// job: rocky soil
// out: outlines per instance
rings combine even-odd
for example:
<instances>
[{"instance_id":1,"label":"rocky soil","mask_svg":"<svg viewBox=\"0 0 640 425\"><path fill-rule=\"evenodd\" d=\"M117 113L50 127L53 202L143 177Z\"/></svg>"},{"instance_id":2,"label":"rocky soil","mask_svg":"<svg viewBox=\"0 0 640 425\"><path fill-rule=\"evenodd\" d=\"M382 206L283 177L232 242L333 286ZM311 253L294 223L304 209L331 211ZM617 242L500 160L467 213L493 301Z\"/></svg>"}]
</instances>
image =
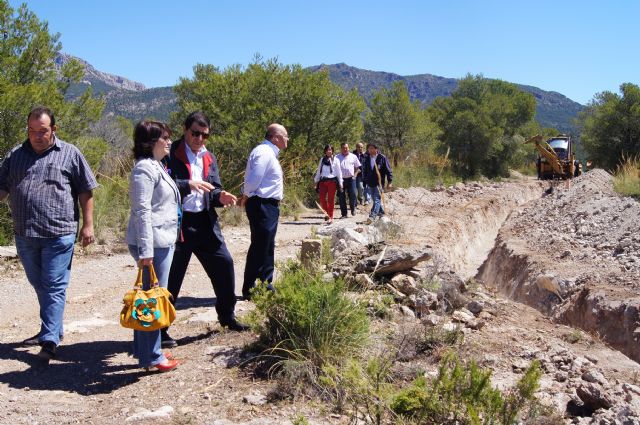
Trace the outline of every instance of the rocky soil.
<instances>
[{"instance_id":1,"label":"rocky soil","mask_svg":"<svg viewBox=\"0 0 640 425\"><path fill-rule=\"evenodd\" d=\"M335 261L323 271L328 277L345 276L358 298L368 300L376 331L397 336L398 362L393 370L399 382L421 370L432 375L437 369L437 350L428 355L416 343L425 332L456 331L464 337L454 348L463 356L493 370L492 382L500 388L510 388L533 360L540 360L544 373L537 396L556 415L557 423L640 424L640 370L638 366L638 283L639 263L638 202L613 194L609 175L596 169L575 181L571 187L557 186L552 194L544 196L547 185L527 179L504 182L473 182L433 190L401 188L385 196L386 219L365 227L366 210L360 209L357 216L324 225L320 214L309 212L296 222L285 219L280 224L276 248L278 260L297 256L304 241L313 234L329 238ZM181 343L172 353L184 362L178 370L162 375L141 371L129 355L131 334L116 323L122 297L134 277L133 260L116 249L99 247L75 256L65 318L66 333L59 357L45 368L35 360L36 349L21 348L18 342L37 331L37 302L17 260L1 260L0 284L5 295L0 301L0 423L86 423L105 424L129 422L188 424L287 424L304 415L313 424L349 424L349 412L337 413L317 399L279 399L275 382L253 374L242 349L256 339L255 334L223 332L216 323L213 292L201 267L195 261L188 271L172 335ZM236 263L238 294L248 241L248 225L222 229ZM303 257L312 257L322 249L317 241L307 240ZM237 308L239 316L251 309L252 303L241 301ZM392 304L380 302L391 297Z\"/></svg>"}]
</instances>

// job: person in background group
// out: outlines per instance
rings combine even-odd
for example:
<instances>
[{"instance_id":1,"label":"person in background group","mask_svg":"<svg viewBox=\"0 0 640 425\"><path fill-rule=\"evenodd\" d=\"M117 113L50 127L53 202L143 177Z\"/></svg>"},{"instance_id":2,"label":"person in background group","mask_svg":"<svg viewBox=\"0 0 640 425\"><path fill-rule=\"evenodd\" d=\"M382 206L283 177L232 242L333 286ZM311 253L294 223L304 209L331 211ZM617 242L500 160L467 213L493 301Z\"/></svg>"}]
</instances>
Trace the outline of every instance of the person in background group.
<instances>
[{"instance_id":1,"label":"person in background group","mask_svg":"<svg viewBox=\"0 0 640 425\"><path fill-rule=\"evenodd\" d=\"M131 173L129 190L131 209L126 236L130 252L139 267L143 267L143 289L148 290L150 286L150 275L148 266L153 266L161 287L167 286L169 272L178 235L180 211L180 193L175 183L165 170L160 161L169 153L171 142L169 129L166 124L152 121L142 121L136 125L134 132L134 156L136 161ZM178 362L161 351L161 331L134 331L134 356L138 358L140 366L147 369L155 368L163 373L178 367Z\"/></svg>"},{"instance_id":2,"label":"person in background group","mask_svg":"<svg viewBox=\"0 0 640 425\"><path fill-rule=\"evenodd\" d=\"M362 142L358 142L356 145L356 149L352 152L358 159L360 163L359 171L356 175L356 182L358 202L362 205L367 205L370 201L370 197L369 193L364 186L363 179L363 169L362 165L364 162L365 153L364 152L364 146Z\"/></svg>"},{"instance_id":3,"label":"person in background group","mask_svg":"<svg viewBox=\"0 0 640 425\"><path fill-rule=\"evenodd\" d=\"M9 195L15 235L16 247L28 280L35 290L40 308L40 330L38 334L23 341L26 346L41 345L39 357L47 361L56 355L57 347L63 338L63 317L75 241L77 237L80 213L78 207L78 201L82 212L82 226L79 233L82 247L94 242L92 190L97 187L97 183L84 156L76 147L57 138L55 118L51 110L45 107L35 107L27 116L28 139L11 150L0 166L0 201Z\"/></svg>"},{"instance_id":4,"label":"person in background group","mask_svg":"<svg viewBox=\"0 0 640 425\"><path fill-rule=\"evenodd\" d=\"M268 126L264 141L254 148L249 155L246 168L241 205L245 207L250 226L251 236L250 246L247 254L242 293L245 299L249 300L251 296L251 290L256 286L256 280L267 284L268 289L273 290L272 282L274 269L275 241L279 216L279 204L283 197L283 172L278 159L279 153L287 147L289 138L287 131L284 126L275 123Z\"/></svg>"},{"instance_id":5,"label":"person in background group","mask_svg":"<svg viewBox=\"0 0 640 425\"><path fill-rule=\"evenodd\" d=\"M390 164L388 160L383 154L379 153L377 145L370 143L367 146L367 154L364 160L363 167L363 180L371 195L373 204L366 224L370 224L376 219L384 215L384 210L381 201L384 186L387 181L387 188L392 188L392 172Z\"/></svg>"},{"instance_id":6,"label":"person in background group","mask_svg":"<svg viewBox=\"0 0 640 425\"><path fill-rule=\"evenodd\" d=\"M215 208L235 205L237 198L230 193L223 190L216 158L204 145L210 134L210 120L203 112L193 112L185 119L183 137L172 143L168 163L168 170L180 190L183 213L181 228L181 236L177 243L169 275L168 288L176 303L191 256L195 254L211 281L216 297L215 307L219 322L222 326L235 331L248 330L247 326L238 322L235 317L235 276L233 260L223 237ZM178 344L169 334L167 328L162 331L162 347L172 347Z\"/></svg>"},{"instance_id":7,"label":"person in background group","mask_svg":"<svg viewBox=\"0 0 640 425\"><path fill-rule=\"evenodd\" d=\"M352 216L354 216L357 203L356 194L356 177L360 172L360 168L361 164L357 156L350 152L348 143L343 143L341 146L341 152L336 157L340 164L343 183L343 190L339 191L339 201L341 212L341 218L347 218L347 205L346 200L347 194L349 199L349 207Z\"/></svg>"},{"instance_id":8,"label":"person in background group","mask_svg":"<svg viewBox=\"0 0 640 425\"><path fill-rule=\"evenodd\" d=\"M320 161L316 172L314 178L319 196L319 202L321 207L325 213L325 219L328 224L332 224L335 204L335 194L337 190L343 192L343 180L341 170L340 162L333 154L333 148L329 145L324 146L324 154ZM345 216L346 214L346 206L345 208Z\"/></svg>"}]
</instances>

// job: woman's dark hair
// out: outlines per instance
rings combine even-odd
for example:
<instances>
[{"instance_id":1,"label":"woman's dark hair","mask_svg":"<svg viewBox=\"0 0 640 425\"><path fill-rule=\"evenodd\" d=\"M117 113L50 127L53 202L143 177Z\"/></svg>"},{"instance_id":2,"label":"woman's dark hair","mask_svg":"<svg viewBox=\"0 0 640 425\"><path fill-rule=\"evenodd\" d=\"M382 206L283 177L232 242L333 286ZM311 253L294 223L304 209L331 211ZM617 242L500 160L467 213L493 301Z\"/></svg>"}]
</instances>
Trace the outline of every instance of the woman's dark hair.
<instances>
[{"instance_id":1,"label":"woman's dark hair","mask_svg":"<svg viewBox=\"0 0 640 425\"><path fill-rule=\"evenodd\" d=\"M187 117L184 122L184 127L188 130L195 121L199 126L209 128L211 127L209 118L201 111L197 111L190 113Z\"/></svg>"},{"instance_id":2,"label":"woman's dark hair","mask_svg":"<svg viewBox=\"0 0 640 425\"><path fill-rule=\"evenodd\" d=\"M133 136L134 142L133 152L135 160L136 159L153 157L153 149L156 142L165 134L171 137L171 132L169 128L165 123L153 121L141 121L135 127Z\"/></svg>"},{"instance_id":3,"label":"woman's dark hair","mask_svg":"<svg viewBox=\"0 0 640 425\"><path fill-rule=\"evenodd\" d=\"M325 145L323 152L323 153L327 154L326 153L330 148L333 152L334 151L332 146L330 145Z\"/></svg>"}]
</instances>

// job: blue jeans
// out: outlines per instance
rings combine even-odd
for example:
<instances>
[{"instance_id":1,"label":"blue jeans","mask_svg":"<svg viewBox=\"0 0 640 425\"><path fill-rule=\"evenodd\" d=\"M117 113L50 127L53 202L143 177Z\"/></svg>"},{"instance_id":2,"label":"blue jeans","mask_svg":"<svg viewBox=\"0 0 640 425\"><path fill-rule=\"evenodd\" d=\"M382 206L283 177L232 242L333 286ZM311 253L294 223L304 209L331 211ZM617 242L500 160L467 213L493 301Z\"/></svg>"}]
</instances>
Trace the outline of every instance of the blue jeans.
<instances>
[{"instance_id":1,"label":"blue jeans","mask_svg":"<svg viewBox=\"0 0 640 425\"><path fill-rule=\"evenodd\" d=\"M39 302L41 326L39 336L40 342L52 342L57 346L60 342L60 338L63 334L63 317L66 298L66 292L69 282L71 265L76 235L70 234L64 236L49 238L15 236L17 252L21 260L28 279L35 291Z\"/></svg>"},{"instance_id":2,"label":"blue jeans","mask_svg":"<svg viewBox=\"0 0 640 425\"><path fill-rule=\"evenodd\" d=\"M376 186L377 187L368 187L369 191L370 191L373 203L371 211L369 215L370 218L374 219L377 217L384 215L384 210L382 206L381 199L381 193L380 188Z\"/></svg>"},{"instance_id":3,"label":"blue jeans","mask_svg":"<svg viewBox=\"0 0 640 425\"><path fill-rule=\"evenodd\" d=\"M164 362L166 358L161 350L161 331L134 331L133 353L138 359L140 367L149 367ZM154 248L153 264L159 282L159 286L163 287L167 287L168 277L175 247L175 245L165 248ZM148 290L150 285L149 269L145 267L143 273L143 289ZM138 247L134 245L129 245L129 250L136 262L139 260L138 253Z\"/></svg>"}]
</instances>

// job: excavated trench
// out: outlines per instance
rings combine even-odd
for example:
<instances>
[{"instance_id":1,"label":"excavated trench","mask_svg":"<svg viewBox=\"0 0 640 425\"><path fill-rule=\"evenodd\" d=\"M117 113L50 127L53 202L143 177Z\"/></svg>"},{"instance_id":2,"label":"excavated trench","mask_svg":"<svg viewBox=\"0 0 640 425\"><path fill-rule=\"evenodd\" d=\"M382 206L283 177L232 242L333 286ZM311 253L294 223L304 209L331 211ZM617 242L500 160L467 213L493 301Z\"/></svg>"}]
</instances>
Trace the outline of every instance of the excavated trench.
<instances>
[{"instance_id":1,"label":"excavated trench","mask_svg":"<svg viewBox=\"0 0 640 425\"><path fill-rule=\"evenodd\" d=\"M511 232L502 230L514 211L524 211L528 208L538 208L537 202L542 196L544 189L541 185L526 183L518 191L473 199L451 214L444 227L440 228L433 244L434 249L462 279L474 278L508 298L535 308L557 322L582 329L597 336L635 361L640 363L640 345L637 340L640 335L640 298L629 299L627 292L604 286L596 287L587 284L577 287L568 288L564 285L569 281L573 284L575 276L562 276L563 270L556 270L553 257L527 247L523 238L513 237ZM580 270L580 263L576 262L575 270Z\"/></svg>"}]
</instances>

